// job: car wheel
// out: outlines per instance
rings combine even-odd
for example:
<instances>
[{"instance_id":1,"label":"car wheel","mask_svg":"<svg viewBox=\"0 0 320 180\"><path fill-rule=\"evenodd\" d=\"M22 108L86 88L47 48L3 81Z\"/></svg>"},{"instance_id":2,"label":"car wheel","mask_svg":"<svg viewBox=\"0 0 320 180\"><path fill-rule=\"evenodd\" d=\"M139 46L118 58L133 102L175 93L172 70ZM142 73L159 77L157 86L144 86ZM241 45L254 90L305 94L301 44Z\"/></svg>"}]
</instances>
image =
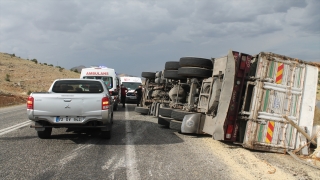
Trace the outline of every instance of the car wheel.
<instances>
[{"instance_id":1,"label":"car wheel","mask_svg":"<svg viewBox=\"0 0 320 180\"><path fill-rule=\"evenodd\" d=\"M182 57L181 59L180 57L180 61L179 65L182 67L198 67L202 68L213 69L213 64L211 60L209 59L200 58L192 57Z\"/></svg>"},{"instance_id":2,"label":"car wheel","mask_svg":"<svg viewBox=\"0 0 320 180\"><path fill-rule=\"evenodd\" d=\"M37 134L39 138L44 139L49 139L51 137L52 129L53 128L45 128L45 130L43 131L37 131Z\"/></svg>"},{"instance_id":3,"label":"car wheel","mask_svg":"<svg viewBox=\"0 0 320 180\"><path fill-rule=\"evenodd\" d=\"M101 138L106 139L110 139L111 137L111 131L101 131Z\"/></svg>"},{"instance_id":4,"label":"car wheel","mask_svg":"<svg viewBox=\"0 0 320 180\"><path fill-rule=\"evenodd\" d=\"M115 103L113 107L113 110L116 111L118 110L118 103Z\"/></svg>"},{"instance_id":5,"label":"car wheel","mask_svg":"<svg viewBox=\"0 0 320 180\"><path fill-rule=\"evenodd\" d=\"M135 112L137 112L145 115L149 114L149 108L141 107L135 107Z\"/></svg>"}]
</instances>

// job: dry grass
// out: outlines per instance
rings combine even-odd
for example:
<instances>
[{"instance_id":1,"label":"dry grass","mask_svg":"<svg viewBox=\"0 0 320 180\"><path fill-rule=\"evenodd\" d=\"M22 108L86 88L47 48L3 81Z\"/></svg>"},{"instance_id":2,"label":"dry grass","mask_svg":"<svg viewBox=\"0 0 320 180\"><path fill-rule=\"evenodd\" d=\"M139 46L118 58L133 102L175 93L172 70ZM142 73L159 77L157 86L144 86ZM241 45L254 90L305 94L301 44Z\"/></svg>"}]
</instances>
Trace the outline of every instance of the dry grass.
<instances>
[{"instance_id":1,"label":"dry grass","mask_svg":"<svg viewBox=\"0 0 320 180\"><path fill-rule=\"evenodd\" d=\"M15 57L5 53L0 53L0 102L1 100L0 106L6 106L5 104L11 105L21 102L21 98L25 99L30 92L41 92L48 90L53 80L61 78L79 78L80 74L66 69L62 69L52 66L41 64L41 60L37 65L35 62L17 57Z\"/></svg>"}]
</instances>

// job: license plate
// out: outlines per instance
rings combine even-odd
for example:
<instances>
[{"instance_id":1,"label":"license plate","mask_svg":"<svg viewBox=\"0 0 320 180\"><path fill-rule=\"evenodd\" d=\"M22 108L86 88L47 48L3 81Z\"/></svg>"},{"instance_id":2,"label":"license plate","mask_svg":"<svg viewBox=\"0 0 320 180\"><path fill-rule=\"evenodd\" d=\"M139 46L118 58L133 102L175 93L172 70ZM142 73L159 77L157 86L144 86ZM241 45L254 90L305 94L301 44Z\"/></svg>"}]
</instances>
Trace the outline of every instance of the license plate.
<instances>
[{"instance_id":1,"label":"license plate","mask_svg":"<svg viewBox=\"0 0 320 180\"><path fill-rule=\"evenodd\" d=\"M130 99L136 99L136 97L130 97Z\"/></svg>"},{"instance_id":2,"label":"license plate","mask_svg":"<svg viewBox=\"0 0 320 180\"><path fill-rule=\"evenodd\" d=\"M85 118L83 117L56 117L55 120L55 122L63 123L76 122L80 122Z\"/></svg>"}]
</instances>

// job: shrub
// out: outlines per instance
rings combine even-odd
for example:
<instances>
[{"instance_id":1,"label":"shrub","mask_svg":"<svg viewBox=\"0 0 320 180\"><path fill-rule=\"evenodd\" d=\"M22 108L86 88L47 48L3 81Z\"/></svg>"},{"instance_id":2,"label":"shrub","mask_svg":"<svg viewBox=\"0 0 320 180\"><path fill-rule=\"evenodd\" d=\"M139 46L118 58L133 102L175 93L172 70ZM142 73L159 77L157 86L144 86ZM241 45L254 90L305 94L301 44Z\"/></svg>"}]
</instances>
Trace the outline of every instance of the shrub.
<instances>
[{"instance_id":1,"label":"shrub","mask_svg":"<svg viewBox=\"0 0 320 180\"><path fill-rule=\"evenodd\" d=\"M10 75L8 74L6 74L6 76L5 80L9 82L10 82Z\"/></svg>"},{"instance_id":2,"label":"shrub","mask_svg":"<svg viewBox=\"0 0 320 180\"><path fill-rule=\"evenodd\" d=\"M26 93L29 95L33 92L30 90Z\"/></svg>"},{"instance_id":3,"label":"shrub","mask_svg":"<svg viewBox=\"0 0 320 180\"><path fill-rule=\"evenodd\" d=\"M47 65L50 66L54 66L51 64Z\"/></svg>"},{"instance_id":4,"label":"shrub","mask_svg":"<svg viewBox=\"0 0 320 180\"><path fill-rule=\"evenodd\" d=\"M77 69L74 69L74 72L79 73Z\"/></svg>"},{"instance_id":5,"label":"shrub","mask_svg":"<svg viewBox=\"0 0 320 180\"><path fill-rule=\"evenodd\" d=\"M33 61L36 65L38 63L37 59L33 59L30 61Z\"/></svg>"},{"instance_id":6,"label":"shrub","mask_svg":"<svg viewBox=\"0 0 320 180\"><path fill-rule=\"evenodd\" d=\"M45 65L47 65L47 63L42 63Z\"/></svg>"},{"instance_id":7,"label":"shrub","mask_svg":"<svg viewBox=\"0 0 320 180\"><path fill-rule=\"evenodd\" d=\"M59 71L62 72L64 68L60 68Z\"/></svg>"}]
</instances>

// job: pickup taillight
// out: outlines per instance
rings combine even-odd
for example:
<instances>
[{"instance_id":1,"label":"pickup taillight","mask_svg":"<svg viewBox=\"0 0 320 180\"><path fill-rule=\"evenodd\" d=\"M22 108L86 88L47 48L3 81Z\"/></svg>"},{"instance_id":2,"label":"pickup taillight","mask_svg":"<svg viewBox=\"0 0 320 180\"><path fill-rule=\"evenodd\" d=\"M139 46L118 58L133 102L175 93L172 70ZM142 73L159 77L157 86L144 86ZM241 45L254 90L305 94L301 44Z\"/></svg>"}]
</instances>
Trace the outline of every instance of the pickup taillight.
<instances>
[{"instance_id":1,"label":"pickup taillight","mask_svg":"<svg viewBox=\"0 0 320 180\"><path fill-rule=\"evenodd\" d=\"M109 91L109 94L112 95L112 91Z\"/></svg>"},{"instance_id":2,"label":"pickup taillight","mask_svg":"<svg viewBox=\"0 0 320 180\"><path fill-rule=\"evenodd\" d=\"M27 109L34 109L34 98L31 96L29 96L27 102Z\"/></svg>"},{"instance_id":3,"label":"pickup taillight","mask_svg":"<svg viewBox=\"0 0 320 180\"><path fill-rule=\"evenodd\" d=\"M103 97L102 100L102 110L108 110L109 108L109 104L110 106L109 102L109 98L107 97Z\"/></svg>"}]
</instances>

